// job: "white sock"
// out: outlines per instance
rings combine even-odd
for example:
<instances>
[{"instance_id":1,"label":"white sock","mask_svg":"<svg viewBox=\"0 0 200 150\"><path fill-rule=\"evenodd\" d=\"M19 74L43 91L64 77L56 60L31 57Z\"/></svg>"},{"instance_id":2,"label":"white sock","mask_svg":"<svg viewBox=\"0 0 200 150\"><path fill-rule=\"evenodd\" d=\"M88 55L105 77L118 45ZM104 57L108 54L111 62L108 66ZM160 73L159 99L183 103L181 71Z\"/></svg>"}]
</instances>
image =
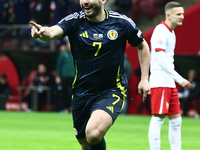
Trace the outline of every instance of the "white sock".
<instances>
[{"instance_id":1,"label":"white sock","mask_svg":"<svg viewBox=\"0 0 200 150\"><path fill-rule=\"evenodd\" d=\"M164 118L156 117L152 117L150 122L148 135L150 147L150 150L160 150L160 146L161 140L160 141L161 129L162 125L164 121Z\"/></svg>"},{"instance_id":2,"label":"white sock","mask_svg":"<svg viewBox=\"0 0 200 150\"><path fill-rule=\"evenodd\" d=\"M181 129L182 119L180 115L178 118L173 119L169 120L169 139L171 147L171 150L181 150Z\"/></svg>"}]
</instances>

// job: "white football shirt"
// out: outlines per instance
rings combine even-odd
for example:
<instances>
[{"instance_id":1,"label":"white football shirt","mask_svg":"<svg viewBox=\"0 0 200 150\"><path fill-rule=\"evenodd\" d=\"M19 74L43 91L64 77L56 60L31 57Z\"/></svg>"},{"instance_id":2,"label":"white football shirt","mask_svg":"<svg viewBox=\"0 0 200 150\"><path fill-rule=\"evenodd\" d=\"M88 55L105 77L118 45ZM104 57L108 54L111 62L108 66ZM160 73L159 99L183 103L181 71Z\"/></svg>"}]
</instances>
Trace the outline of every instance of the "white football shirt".
<instances>
[{"instance_id":1,"label":"white football shirt","mask_svg":"<svg viewBox=\"0 0 200 150\"><path fill-rule=\"evenodd\" d=\"M172 88L176 87L175 82L175 81L179 83L180 84L184 81L183 77L178 74L174 69L174 52L176 41L176 39L174 31L169 28L165 22L161 22L161 24L157 25L154 30L151 39L151 54L150 73L151 71L150 78L150 86L151 88L160 87L167 87Z\"/></svg>"}]
</instances>

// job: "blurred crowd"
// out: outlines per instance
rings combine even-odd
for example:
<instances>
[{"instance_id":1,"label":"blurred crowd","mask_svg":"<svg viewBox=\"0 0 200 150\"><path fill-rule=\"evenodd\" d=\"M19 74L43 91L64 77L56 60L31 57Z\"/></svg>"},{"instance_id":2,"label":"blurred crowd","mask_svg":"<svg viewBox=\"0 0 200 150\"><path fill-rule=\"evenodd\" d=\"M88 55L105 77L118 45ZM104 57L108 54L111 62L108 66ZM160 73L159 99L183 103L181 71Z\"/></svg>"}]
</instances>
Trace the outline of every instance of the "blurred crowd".
<instances>
[{"instance_id":1,"label":"blurred crowd","mask_svg":"<svg viewBox=\"0 0 200 150\"><path fill-rule=\"evenodd\" d=\"M0 37L0 45L1 49L9 50L13 50L13 47L15 47L15 50L22 51L44 51L42 52L51 51L59 51L58 46L66 42L62 40L55 40L53 44L55 46L50 47L51 44L42 41L38 39L32 39L30 33L30 28L28 25L30 20L34 21L42 25L54 25L67 15L81 10L79 3L79 0L0 0L0 25L5 25L0 27L0 33L2 33ZM8 25L15 25L14 29L4 30Z\"/></svg>"},{"instance_id":2,"label":"blurred crowd","mask_svg":"<svg viewBox=\"0 0 200 150\"><path fill-rule=\"evenodd\" d=\"M64 17L69 14L76 11L80 11L81 9L79 4L79 0L0 0L0 24L28 24L30 20L33 20L40 24L45 25L51 25L56 23Z\"/></svg>"},{"instance_id":3,"label":"blurred crowd","mask_svg":"<svg viewBox=\"0 0 200 150\"><path fill-rule=\"evenodd\" d=\"M63 18L69 14L76 12L81 11L81 8L79 4L79 0L0 0L0 46L2 50L13 50L13 46L15 51L38 51L42 52L59 51L59 46L63 44L67 44L65 40L55 40L50 43L44 42L38 39L32 39L30 33L30 29L29 22L30 20L34 21L39 24L44 25L50 26L56 24ZM134 20L137 24L145 19L150 20L159 14L164 13L163 8L166 3L173 0L111 0L107 0L105 7L112 10L117 11L126 15ZM15 25L14 29L4 30L8 25Z\"/></svg>"},{"instance_id":4,"label":"blurred crowd","mask_svg":"<svg viewBox=\"0 0 200 150\"><path fill-rule=\"evenodd\" d=\"M110 9L126 15L134 20L136 23L140 21L140 19L146 18L144 19L150 20L160 14L164 14L164 7L167 2L173 1L175 0L107 0L107 7L110 8Z\"/></svg>"},{"instance_id":5,"label":"blurred crowd","mask_svg":"<svg viewBox=\"0 0 200 150\"><path fill-rule=\"evenodd\" d=\"M51 25L55 24L68 14L82 10L81 9L79 4L79 0L0 0L0 24L28 24L30 20L33 20L40 24L45 25ZM130 17L134 20L136 20L141 17L151 19L157 15L161 13L164 13L164 7L167 2L171 1L173 0L107 0L106 8L107 7L108 8L119 12L125 14Z\"/></svg>"}]
</instances>

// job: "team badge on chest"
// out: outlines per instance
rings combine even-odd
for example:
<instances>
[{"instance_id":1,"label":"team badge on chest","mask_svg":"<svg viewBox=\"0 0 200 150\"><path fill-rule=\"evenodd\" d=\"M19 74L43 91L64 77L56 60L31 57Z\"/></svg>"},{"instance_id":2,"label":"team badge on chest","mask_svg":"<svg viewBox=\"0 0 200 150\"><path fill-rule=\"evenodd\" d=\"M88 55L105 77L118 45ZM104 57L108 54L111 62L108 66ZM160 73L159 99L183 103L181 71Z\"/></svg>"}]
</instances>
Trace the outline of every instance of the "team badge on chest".
<instances>
[{"instance_id":1,"label":"team badge on chest","mask_svg":"<svg viewBox=\"0 0 200 150\"><path fill-rule=\"evenodd\" d=\"M111 40L115 40L118 36L118 34L116 30L109 30L107 34L107 37Z\"/></svg>"}]
</instances>

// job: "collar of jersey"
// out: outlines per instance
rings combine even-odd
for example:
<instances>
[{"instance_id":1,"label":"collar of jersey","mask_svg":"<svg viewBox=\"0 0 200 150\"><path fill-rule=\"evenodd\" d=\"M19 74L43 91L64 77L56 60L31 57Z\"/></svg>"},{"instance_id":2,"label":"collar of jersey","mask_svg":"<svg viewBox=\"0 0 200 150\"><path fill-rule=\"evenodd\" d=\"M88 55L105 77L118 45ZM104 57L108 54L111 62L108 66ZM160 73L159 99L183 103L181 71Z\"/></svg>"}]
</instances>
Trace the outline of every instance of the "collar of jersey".
<instances>
[{"instance_id":1,"label":"collar of jersey","mask_svg":"<svg viewBox=\"0 0 200 150\"><path fill-rule=\"evenodd\" d=\"M104 19L108 19L109 17L109 13L107 9L104 9L106 14L106 18Z\"/></svg>"},{"instance_id":2,"label":"collar of jersey","mask_svg":"<svg viewBox=\"0 0 200 150\"><path fill-rule=\"evenodd\" d=\"M160 23L164 25L169 29L170 32L172 32L172 31L167 24L163 21Z\"/></svg>"}]
</instances>

